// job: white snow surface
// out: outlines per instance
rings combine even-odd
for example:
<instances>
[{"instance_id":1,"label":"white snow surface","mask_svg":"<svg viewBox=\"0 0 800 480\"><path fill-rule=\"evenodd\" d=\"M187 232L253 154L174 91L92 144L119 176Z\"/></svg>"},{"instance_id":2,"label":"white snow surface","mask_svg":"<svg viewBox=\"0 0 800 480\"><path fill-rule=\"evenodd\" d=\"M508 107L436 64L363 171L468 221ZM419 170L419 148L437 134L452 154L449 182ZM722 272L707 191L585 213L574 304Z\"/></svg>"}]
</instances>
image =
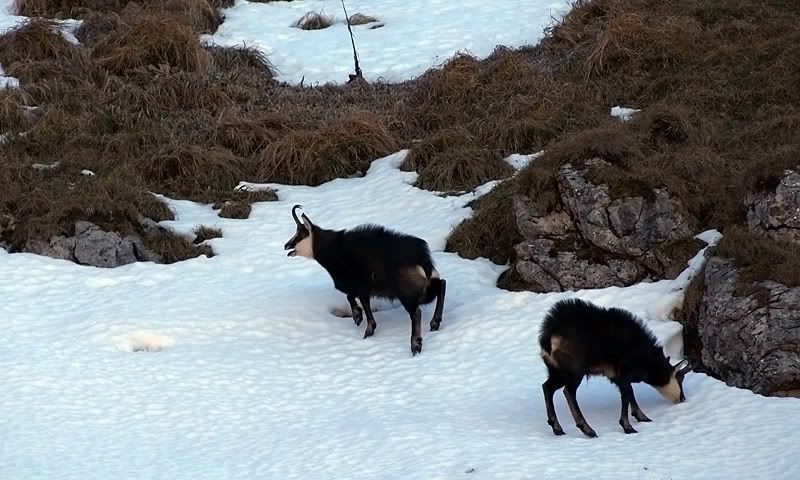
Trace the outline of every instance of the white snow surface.
<instances>
[{"instance_id":1,"label":"white snow surface","mask_svg":"<svg viewBox=\"0 0 800 480\"><path fill-rule=\"evenodd\" d=\"M508 1L464 0L346 0L347 14L362 13L376 18L385 26L371 30L371 24L352 27L364 77L371 82L380 79L389 82L398 82L420 75L431 67L441 64L458 52L468 52L479 57L486 57L498 45L514 47L538 43L544 29L568 10L568 3L563 0L520 0L513 2L513 9ZM234 6L223 10L226 19L214 34L204 37L207 41L225 46L244 45L255 47L265 53L278 70L277 79L291 83L317 84L346 82L349 74L354 72L352 46L340 0L305 0L285 2L254 3L238 0ZM323 30L307 31L291 26L310 10L334 17L335 24Z\"/></svg>"},{"instance_id":2,"label":"white snow surface","mask_svg":"<svg viewBox=\"0 0 800 480\"><path fill-rule=\"evenodd\" d=\"M19 81L15 77L5 76L5 73L2 64L0 64L0 90L7 88L13 88L19 86Z\"/></svg>"},{"instance_id":3,"label":"white snow surface","mask_svg":"<svg viewBox=\"0 0 800 480\"><path fill-rule=\"evenodd\" d=\"M627 107L613 106L610 111L610 116L617 118L622 122L626 122L630 120L634 114L641 111L640 109L629 108Z\"/></svg>"},{"instance_id":4,"label":"white snow surface","mask_svg":"<svg viewBox=\"0 0 800 480\"><path fill-rule=\"evenodd\" d=\"M766 398L696 373L686 377L686 403L670 405L644 384L635 386L641 406L654 422L636 425L638 435L625 435L618 426L619 394L605 379L591 379L577 392L584 412L600 438L587 439L574 427L562 394L557 395L555 406L568 435L556 438L547 425L540 386L546 377L537 342L538 328L547 308L560 299L576 296L604 305L625 307L642 316L675 356L680 350L680 326L666 317L703 257L701 252L678 280L560 294L511 293L494 287L502 267L481 259L470 261L442 251L450 228L472 213L466 205L476 194L447 198L411 186L417 174L398 170L405 151L374 162L365 178L339 179L318 187L276 186L280 201L256 204L248 220L220 219L210 206L170 200L177 219L163 224L184 233L201 224L222 228L224 237L209 241L219 255L168 265L137 263L113 269L86 267L30 254L0 254L0 478L7 479L429 479L800 479L795 453L800 442L800 400ZM329 313L348 306L323 269L311 260L287 257L282 245L295 233L289 210L297 202L317 224L335 229L372 221L426 238L448 287L442 330L427 332L433 305L424 307L423 353L412 358L409 348L410 324L403 309L385 302L378 304L376 336L362 340L364 327ZM713 243L719 235L708 231L700 238Z\"/></svg>"}]
</instances>

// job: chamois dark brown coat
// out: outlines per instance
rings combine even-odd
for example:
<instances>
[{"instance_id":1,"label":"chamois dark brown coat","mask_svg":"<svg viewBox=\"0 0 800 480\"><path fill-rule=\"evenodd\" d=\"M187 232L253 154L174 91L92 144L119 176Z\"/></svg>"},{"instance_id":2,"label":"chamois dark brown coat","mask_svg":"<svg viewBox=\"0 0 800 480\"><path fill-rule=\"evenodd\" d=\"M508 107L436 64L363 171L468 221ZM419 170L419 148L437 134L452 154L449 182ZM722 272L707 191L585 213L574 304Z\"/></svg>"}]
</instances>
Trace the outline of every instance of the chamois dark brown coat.
<instances>
[{"instance_id":1,"label":"chamois dark brown coat","mask_svg":"<svg viewBox=\"0 0 800 480\"><path fill-rule=\"evenodd\" d=\"M290 256L302 256L316 260L330 274L336 289L346 294L355 324L360 326L364 312L367 322L364 338L372 336L377 326L370 305L370 297L379 297L399 300L411 317L411 349L413 356L422 351L420 305L430 303L436 298L436 305L430 324L430 331L438 330L441 323L447 282L440 277L434 266L427 243L419 238L392 231L378 225L363 225L350 230L328 230L313 224L306 215L302 213L302 222L296 217L296 210L302 206L295 205L291 211L297 228L295 235L284 245ZM361 306L357 304L356 299L360 300Z\"/></svg>"},{"instance_id":2,"label":"chamois dark brown coat","mask_svg":"<svg viewBox=\"0 0 800 480\"><path fill-rule=\"evenodd\" d=\"M539 339L541 355L548 370L548 378L542 385L549 424L556 435L563 435L564 431L558 421L553 404L553 394L563 386L566 399L577 427L587 436L595 437L596 433L587 423L577 403L576 392L584 377L592 375L603 375L619 388L622 404L619 422L625 433L637 433L628 420L628 409L630 405L632 415L640 422L651 422L637 404L631 383L645 382L655 388L666 398L676 403L685 401L682 383L684 376L691 368L685 360L673 366L654 336L639 318L630 312L617 308L603 308L579 299L570 299L557 302L548 312L542 324Z\"/></svg>"}]
</instances>

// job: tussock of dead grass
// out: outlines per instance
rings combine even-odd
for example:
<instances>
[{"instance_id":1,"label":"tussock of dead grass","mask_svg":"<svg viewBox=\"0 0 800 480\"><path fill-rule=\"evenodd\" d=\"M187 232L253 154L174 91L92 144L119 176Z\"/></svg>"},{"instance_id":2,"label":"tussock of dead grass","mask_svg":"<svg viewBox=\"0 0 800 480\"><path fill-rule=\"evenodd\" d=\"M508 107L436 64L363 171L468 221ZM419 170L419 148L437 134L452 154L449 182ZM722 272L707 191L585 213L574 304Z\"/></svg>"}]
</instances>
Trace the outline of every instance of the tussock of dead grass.
<instances>
[{"instance_id":1,"label":"tussock of dead grass","mask_svg":"<svg viewBox=\"0 0 800 480\"><path fill-rule=\"evenodd\" d=\"M517 187L515 178L496 186L491 195L484 196L473 205L475 211L474 215L457 226L448 238L445 251L456 252L465 258L474 259L480 257L487 258L498 264L505 264L514 258L514 246L522 240L516 228L512 204Z\"/></svg>"},{"instance_id":2,"label":"tussock of dead grass","mask_svg":"<svg viewBox=\"0 0 800 480\"><path fill-rule=\"evenodd\" d=\"M270 78L274 77L275 72L275 68L272 64L262 52L252 47L242 46L225 47L213 46L207 47L211 55L212 63L218 71L231 73L235 74L239 71L245 69L254 69L262 73L266 73Z\"/></svg>"},{"instance_id":3,"label":"tussock of dead grass","mask_svg":"<svg viewBox=\"0 0 800 480\"><path fill-rule=\"evenodd\" d=\"M129 25L123 25L107 35L94 49L92 54L96 63L115 74L123 74L129 71L149 66L156 67L167 65L172 68L192 72L206 69L210 60L210 54L200 45L195 33L189 27L172 17L163 17L153 14L142 14L133 19Z\"/></svg>"},{"instance_id":4,"label":"tussock of dead grass","mask_svg":"<svg viewBox=\"0 0 800 480\"><path fill-rule=\"evenodd\" d=\"M145 236L144 240L145 246L161 257L163 262L169 264L197 257L204 255L210 258L214 256L213 250L210 245L204 244L194 245L193 243L182 237L166 231L162 231Z\"/></svg>"},{"instance_id":5,"label":"tussock of dead grass","mask_svg":"<svg viewBox=\"0 0 800 480\"><path fill-rule=\"evenodd\" d=\"M30 19L0 35L0 62L5 69L13 67L16 62L23 62L52 60L61 61L72 58L77 53L75 48L60 32L54 22L43 19L35 18Z\"/></svg>"},{"instance_id":6,"label":"tussock of dead grass","mask_svg":"<svg viewBox=\"0 0 800 480\"><path fill-rule=\"evenodd\" d=\"M736 264L740 269L737 281L741 288L742 294L749 284L766 279L781 283L789 287L795 287L800 286L800 245L786 242L777 242L752 233L741 227L735 226L727 229L723 233L723 237L715 248L714 253L734 259Z\"/></svg>"},{"instance_id":7,"label":"tussock of dead grass","mask_svg":"<svg viewBox=\"0 0 800 480\"><path fill-rule=\"evenodd\" d=\"M249 216L252 208L250 204L244 202L234 201L227 201L220 205L218 216L223 218L236 219L247 219Z\"/></svg>"},{"instance_id":8,"label":"tussock of dead grass","mask_svg":"<svg viewBox=\"0 0 800 480\"><path fill-rule=\"evenodd\" d=\"M201 225L196 228L193 231L195 238L193 241L194 244L199 244L211 239L220 238L223 236L221 229L204 225Z\"/></svg>"},{"instance_id":9,"label":"tussock of dead grass","mask_svg":"<svg viewBox=\"0 0 800 480\"><path fill-rule=\"evenodd\" d=\"M446 129L438 132L433 136L423 140L412 147L401 168L408 171L417 171L420 175L417 186L421 188L440 191L473 189L491 179L496 179L509 176L514 170L495 152L487 148L474 148L475 143L466 129Z\"/></svg>"},{"instance_id":10,"label":"tussock of dead grass","mask_svg":"<svg viewBox=\"0 0 800 480\"><path fill-rule=\"evenodd\" d=\"M294 23L293 27L299 28L305 30L318 30L328 28L333 24L334 20L333 16L326 15L320 12L308 12Z\"/></svg>"},{"instance_id":11,"label":"tussock of dead grass","mask_svg":"<svg viewBox=\"0 0 800 480\"><path fill-rule=\"evenodd\" d=\"M361 25L377 22L380 20L372 16L363 14L359 12L360 13L355 13L351 15L348 19L349 23L354 26Z\"/></svg>"},{"instance_id":12,"label":"tussock of dead grass","mask_svg":"<svg viewBox=\"0 0 800 480\"><path fill-rule=\"evenodd\" d=\"M220 147L208 148L196 145L169 144L159 148L151 155L143 159L140 167L146 179L150 179L165 187L165 193L199 200L203 200L207 191L232 190L245 175L242 166L242 160L226 149Z\"/></svg>"},{"instance_id":13,"label":"tussock of dead grass","mask_svg":"<svg viewBox=\"0 0 800 480\"><path fill-rule=\"evenodd\" d=\"M352 115L329 127L325 127L319 130L298 130L287 133L264 149L258 161L256 174L259 181L263 181L295 184L318 185L333 179L366 172L372 160L385 156L396 151L396 143L377 117L361 113Z\"/></svg>"}]
</instances>

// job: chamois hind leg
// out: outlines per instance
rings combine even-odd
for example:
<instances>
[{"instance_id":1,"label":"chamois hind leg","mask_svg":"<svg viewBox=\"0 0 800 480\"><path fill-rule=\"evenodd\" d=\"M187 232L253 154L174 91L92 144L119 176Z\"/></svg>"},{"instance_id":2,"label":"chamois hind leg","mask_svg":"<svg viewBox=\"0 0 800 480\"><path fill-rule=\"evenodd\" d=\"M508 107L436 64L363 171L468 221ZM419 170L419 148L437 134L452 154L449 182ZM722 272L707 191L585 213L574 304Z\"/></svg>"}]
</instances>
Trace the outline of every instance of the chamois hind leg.
<instances>
[{"instance_id":1,"label":"chamois hind leg","mask_svg":"<svg viewBox=\"0 0 800 480\"><path fill-rule=\"evenodd\" d=\"M651 422L652 420L642 411L637 402L634 394L633 389L631 389L630 402L631 409L631 413L635 419L639 422Z\"/></svg>"},{"instance_id":2,"label":"chamois hind leg","mask_svg":"<svg viewBox=\"0 0 800 480\"><path fill-rule=\"evenodd\" d=\"M367 324L364 335L364 338L367 338L373 335L377 325L370 305L370 299L369 295L360 295L359 298L365 314L367 318Z\"/></svg>"},{"instance_id":3,"label":"chamois hind leg","mask_svg":"<svg viewBox=\"0 0 800 480\"><path fill-rule=\"evenodd\" d=\"M630 399L633 395L632 387L629 382L621 382L616 385L619 387L621 398L621 412L619 422L620 425L626 434L639 433L631 426L628 415L628 407L630 403Z\"/></svg>"},{"instance_id":4,"label":"chamois hind leg","mask_svg":"<svg viewBox=\"0 0 800 480\"><path fill-rule=\"evenodd\" d=\"M430 331L437 331L441 325L446 289L446 281L443 279L432 279L430 288L435 288L437 293L436 296L436 303L434 312L430 324Z\"/></svg>"},{"instance_id":5,"label":"chamois hind leg","mask_svg":"<svg viewBox=\"0 0 800 480\"><path fill-rule=\"evenodd\" d=\"M556 414L553 401L553 397L556 391L565 385L563 381L553 369L548 366L549 377L542 385L547 415L547 422L551 427L555 435L564 435L565 433L558 420Z\"/></svg>"},{"instance_id":6,"label":"chamois hind leg","mask_svg":"<svg viewBox=\"0 0 800 480\"><path fill-rule=\"evenodd\" d=\"M421 353L422 348L421 327L421 317L422 317L420 308L416 305L404 304L404 308L408 311L411 321L411 338L410 340L412 356Z\"/></svg>"},{"instance_id":7,"label":"chamois hind leg","mask_svg":"<svg viewBox=\"0 0 800 480\"><path fill-rule=\"evenodd\" d=\"M591 438L598 437L596 433L587 423L578 405L576 396L577 388L581 380L579 377L577 381L573 379L567 382L564 391L567 402L577 427L587 436Z\"/></svg>"},{"instance_id":8,"label":"chamois hind leg","mask_svg":"<svg viewBox=\"0 0 800 480\"><path fill-rule=\"evenodd\" d=\"M347 299L350 305L352 313L352 317L356 326L360 326L363 320L363 312L362 308L358 305L356 301L356 297L348 294Z\"/></svg>"}]
</instances>

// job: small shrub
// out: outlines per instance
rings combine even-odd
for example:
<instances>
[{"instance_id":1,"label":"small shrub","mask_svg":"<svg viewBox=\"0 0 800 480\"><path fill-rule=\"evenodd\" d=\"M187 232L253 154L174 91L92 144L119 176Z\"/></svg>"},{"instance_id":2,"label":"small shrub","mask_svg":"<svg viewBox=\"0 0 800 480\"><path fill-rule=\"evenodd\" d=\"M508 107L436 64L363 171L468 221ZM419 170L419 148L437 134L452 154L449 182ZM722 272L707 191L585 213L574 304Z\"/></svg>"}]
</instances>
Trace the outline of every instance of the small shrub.
<instances>
[{"instance_id":1,"label":"small shrub","mask_svg":"<svg viewBox=\"0 0 800 480\"><path fill-rule=\"evenodd\" d=\"M0 35L0 62L6 70L18 62L26 62L50 60L63 61L72 57L77 54L77 50L60 32L56 24L52 21L38 18L30 19Z\"/></svg>"},{"instance_id":2,"label":"small shrub","mask_svg":"<svg viewBox=\"0 0 800 480\"><path fill-rule=\"evenodd\" d=\"M316 130L297 130L289 132L267 146L262 152L256 168L257 180L262 181L315 186L333 179L365 172L372 161L396 151L396 143L377 117L371 115L357 114L349 117L332 126Z\"/></svg>"},{"instance_id":3,"label":"small shrub","mask_svg":"<svg viewBox=\"0 0 800 480\"><path fill-rule=\"evenodd\" d=\"M320 12L308 12L291 26L305 30L318 30L328 28L333 24L334 20L332 16L325 15Z\"/></svg>"},{"instance_id":4,"label":"small shrub","mask_svg":"<svg viewBox=\"0 0 800 480\"><path fill-rule=\"evenodd\" d=\"M223 236L221 229L207 226L206 225L202 225L194 229L195 238L193 241L194 244L199 244L211 239L220 238Z\"/></svg>"},{"instance_id":5,"label":"small shrub","mask_svg":"<svg viewBox=\"0 0 800 480\"><path fill-rule=\"evenodd\" d=\"M156 67L163 65L190 72L203 70L209 65L210 54L202 48L196 35L190 28L172 17L161 17L150 14L142 14L133 19L129 25L122 25L110 34L96 46L92 53L96 62L113 73L123 74L131 70L149 66Z\"/></svg>"},{"instance_id":6,"label":"small shrub","mask_svg":"<svg viewBox=\"0 0 800 480\"><path fill-rule=\"evenodd\" d=\"M350 24L354 26L377 22L379 21L377 18L367 15L359 13L355 13L350 16L348 20Z\"/></svg>"},{"instance_id":7,"label":"small shrub","mask_svg":"<svg viewBox=\"0 0 800 480\"><path fill-rule=\"evenodd\" d=\"M218 216L223 218L236 219L247 219L249 216L252 208L250 204L236 201L228 201L220 206Z\"/></svg>"}]
</instances>

